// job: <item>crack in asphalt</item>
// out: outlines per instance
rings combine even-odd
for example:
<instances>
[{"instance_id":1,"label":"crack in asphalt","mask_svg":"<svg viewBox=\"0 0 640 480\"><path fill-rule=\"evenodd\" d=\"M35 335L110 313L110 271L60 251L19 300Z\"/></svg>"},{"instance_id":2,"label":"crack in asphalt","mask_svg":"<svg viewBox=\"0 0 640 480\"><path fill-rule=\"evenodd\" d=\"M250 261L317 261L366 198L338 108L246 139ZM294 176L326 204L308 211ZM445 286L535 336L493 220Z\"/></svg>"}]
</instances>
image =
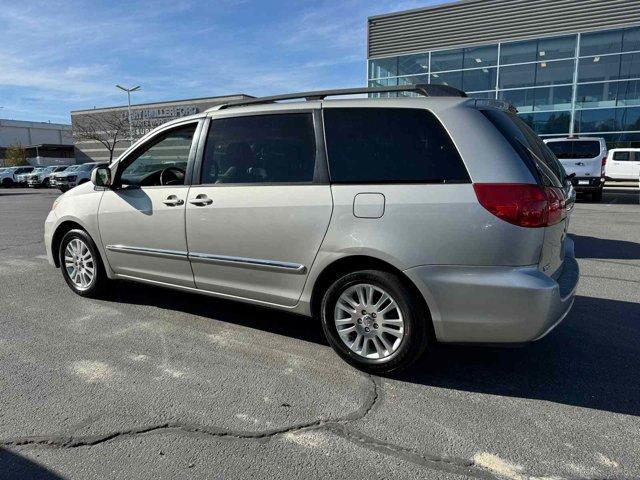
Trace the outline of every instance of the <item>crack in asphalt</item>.
<instances>
[{"instance_id":1,"label":"crack in asphalt","mask_svg":"<svg viewBox=\"0 0 640 480\"><path fill-rule=\"evenodd\" d=\"M70 435L31 436L12 439L0 440L0 447L31 446L41 446L57 448L74 448L86 446L93 446L116 439L146 434L160 430L177 431L202 434L215 437L228 437L240 439L267 439L280 435L312 428L318 428L328 424L334 424L339 425L365 418L379 399L378 382L373 376L367 375L373 387L369 389L365 400L357 410L337 419L325 418L270 430L251 432L212 427L207 427L179 422L170 422L118 431L100 435L89 435L77 437Z\"/></svg>"},{"instance_id":2,"label":"crack in asphalt","mask_svg":"<svg viewBox=\"0 0 640 480\"><path fill-rule=\"evenodd\" d=\"M373 388L370 388L362 405L356 410L342 417L335 419L328 418L286 426L278 429L251 432L204 426L179 422L168 422L112 432L106 434L81 436L67 435L32 436L0 440L0 447L38 447L68 449L94 446L112 441L150 434L155 432L196 434L218 438L230 438L242 440L268 440L291 433L310 431L327 431L353 444L407 461L419 466L440 471L465 475L475 478L493 480L500 478L491 474L472 460L461 458L428 454L380 440L349 428L349 424L366 418L379 402L380 398L381 383L377 376L367 375Z\"/></svg>"}]
</instances>

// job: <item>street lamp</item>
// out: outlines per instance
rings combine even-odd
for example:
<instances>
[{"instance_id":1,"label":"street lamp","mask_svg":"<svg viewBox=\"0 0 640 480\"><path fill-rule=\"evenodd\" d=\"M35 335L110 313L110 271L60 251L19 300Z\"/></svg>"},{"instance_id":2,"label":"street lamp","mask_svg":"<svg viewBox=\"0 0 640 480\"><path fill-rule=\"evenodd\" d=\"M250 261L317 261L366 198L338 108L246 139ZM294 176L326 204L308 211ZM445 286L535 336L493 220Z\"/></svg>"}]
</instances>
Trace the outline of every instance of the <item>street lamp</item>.
<instances>
[{"instance_id":1,"label":"street lamp","mask_svg":"<svg viewBox=\"0 0 640 480\"><path fill-rule=\"evenodd\" d=\"M129 140L131 145L133 142L132 129L131 114L131 104L130 95L131 93L140 89L140 85L130 88L126 88L118 84L117 83L116 87L126 92L128 99L128 111L129 133Z\"/></svg>"}]
</instances>

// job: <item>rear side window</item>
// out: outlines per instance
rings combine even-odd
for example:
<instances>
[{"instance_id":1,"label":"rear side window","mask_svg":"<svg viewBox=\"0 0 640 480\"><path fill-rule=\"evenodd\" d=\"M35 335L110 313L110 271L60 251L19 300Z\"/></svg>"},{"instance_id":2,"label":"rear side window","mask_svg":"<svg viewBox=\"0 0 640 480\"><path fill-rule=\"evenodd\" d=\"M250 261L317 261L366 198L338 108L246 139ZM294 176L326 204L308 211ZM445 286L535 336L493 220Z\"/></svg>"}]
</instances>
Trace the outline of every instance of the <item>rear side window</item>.
<instances>
[{"instance_id":1,"label":"rear side window","mask_svg":"<svg viewBox=\"0 0 640 480\"><path fill-rule=\"evenodd\" d=\"M614 152L613 156L613 160L618 161L630 161L630 152L626 151L617 151L619 152Z\"/></svg>"},{"instance_id":2,"label":"rear side window","mask_svg":"<svg viewBox=\"0 0 640 480\"><path fill-rule=\"evenodd\" d=\"M458 152L440 122L429 111L418 109L375 108L329 108L323 110L330 173L332 182L341 183L469 183L470 179Z\"/></svg>"},{"instance_id":3,"label":"rear side window","mask_svg":"<svg viewBox=\"0 0 640 480\"><path fill-rule=\"evenodd\" d=\"M549 142L547 145L554 153L558 159L588 159L598 157L600 154L601 149L599 141L587 140L574 140L572 141L559 141Z\"/></svg>"},{"instance_id":4,"label":"rear side window","mask_svg":"<svg viewBox=\"0 0 640 480\"><path fill-rule=\"evenodd\" d=\"M552 152L528 125L514 114L498 110L488 109L481 111L494 125L517 152L534 177L543 185L560 187L564 186L566 175L564 168Z\"/></svg>"},{"instance_id":5,"label":"rear side window","mask_svg":"<svg viewBox=\"0 0 640 480\"><path fill-rule=\"evenodd\" d=\"M212 121L207 140L201 175L202 184L287 183L301 183L312 182L314 177L316 146L312 113L287 113L285 114L271 114L218 119Z\"/></svg>"}]
</instances>

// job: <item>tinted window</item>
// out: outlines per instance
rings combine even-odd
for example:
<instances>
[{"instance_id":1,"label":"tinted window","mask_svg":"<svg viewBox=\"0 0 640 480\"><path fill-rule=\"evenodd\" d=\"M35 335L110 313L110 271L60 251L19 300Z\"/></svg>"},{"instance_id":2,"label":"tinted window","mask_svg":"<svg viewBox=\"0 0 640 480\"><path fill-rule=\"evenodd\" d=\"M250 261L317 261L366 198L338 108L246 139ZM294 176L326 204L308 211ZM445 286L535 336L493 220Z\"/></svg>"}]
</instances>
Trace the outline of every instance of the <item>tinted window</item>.
<instances>
[{"instance_id":1,"label":"tinted window","mask_svg":"<svg viewBox=\"0 0 640 480\"><path fill-rule=\"evenodd\" d=\"M292 113L249 116L219 119L212 122L207 141L201 177L203 184L222 183L293 183L313 181L316 149L312 113Z\"/></svg>"},{"instance_id":2,"label":"tinted window","mask_svg":"<svg viewBox=\"0 0 640 480\"><path fill-rule=\"evenodd\" d=\"M125 185L149 186L170 185L182 185L185 181L185 174L193 137L197 124L191 124L161 134L154 138L131 157L126 160L126 166L120 175L120 184Z\"/></svg>"},{"instance_id":3,"label":"tinted window","mask_svg":"<svg viewBox=\"0 0 640 480\"><path fill-rule=\"evenodd\" d=\"M613 156L613 160L618 161L629 161L630 159L630 152L626 151L621 151L619 152L614 152Z\"/></svg>"},{"instance_id":4,"label":"tinted window","mask_svg":"<svg viewBox=\"0 0 640 480\"><path fill-rule=\"evenodd\" d=\"M527 124L515 115L500 110L483 110L482 112L494 125L511 145L534 176L541 183L547 185L562 186L565 180L566 172L553 154Z\"/></svg>"},{"instance_id":5,"label":"tinted window","mask_svg":"<svg viewBox=\"0 0 640 480\"><path fill-rule=\"evenodd\" d=\"M547 145L554 153L558 159L579 159L594 158L600 155L600 145L599 141L581 140L579 141L565 141L549 142Z\"/></svg>"},{"instance_id":6,"label":"tinted window","mask_svg":"<svg viewBox=\"0 0 640 480\"><path fill-rule=\"evenodd\" d=\"M360 183L390 183L397 182L418 183L422 182L445 183L469 182L469 178L461 159L450 138L440 123L429 111L414 109L372 108L330 108L324 110L325 131L331 178L333 182Z\"/></svg>"}]
</instances>

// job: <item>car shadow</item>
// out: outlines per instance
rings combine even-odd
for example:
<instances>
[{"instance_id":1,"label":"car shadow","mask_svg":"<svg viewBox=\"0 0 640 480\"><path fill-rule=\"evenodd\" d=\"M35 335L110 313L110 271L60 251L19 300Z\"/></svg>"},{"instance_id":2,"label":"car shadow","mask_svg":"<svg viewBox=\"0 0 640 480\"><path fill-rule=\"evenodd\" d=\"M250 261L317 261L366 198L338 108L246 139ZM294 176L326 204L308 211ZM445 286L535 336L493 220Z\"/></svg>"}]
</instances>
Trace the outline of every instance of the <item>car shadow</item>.
<instances>
[{"instance_id":1,"label":"car shadow","mask_svg":"<svg viewBox=\"0 0 640 480\"><path fill-rule=\"evenodd\" d=\"M454 346L439 346L418 365L397 378L410 382L436 387L506 396L535 399L632 415L640 415L640 304L606 299L578 296L572 310L563 323L543 339L519 348L501 348Z\"/></svg>"},{"instance_id":2,"label":"car shadow","mask_svg":"<svg viewBox=\"0 0 640 480\"><path fill-rule=\"evenodd\" d=\"M45 467L16 453L0 447L0 478L4 480L22 480L26 479L35 480L61 480L64 478Z\"/></svg>"},{"instance_id":3,"label":"car shadow","mask_svg":"<svg viewBox=\"0 0 640 480\"><path fill-rule=\"evenodd\" d=\"M328 345L324 337L319 320L279 310L251 305L245 303L205 296L137 283L123 281L118 282L110 294L110 298L116 302L143 305L151 305L156 307L185 313L270 332L324 345Z\"/></svg>"},{"instance_id":4,"label":"car shadow","mask_svg":"<svg viewBox=\"0 0 640 480\"><path fill-rule=\"evenodd\" d=\"M601 238L571 234L570 236L575 240L575 252L576 258L617 259L624 259L633 260L640 259L640 243L628 241Z\"/></svg>"},{"instance_id":5,"label":"car shadow","mask_svg":"<svg viewBox=\"0 0 640 480\"><path fill-rule=\"evenodd\" d=\"M519 348L434 345L424 358L406 372L394 375L394 379L423 385L490 394L543 400L565 404L640 416L640 304L611 300L578 296L573 308L563 323L542 340ZM197 296L187 293L138 284L133 288L125 284L116 288L112 295L114 301L135 304L144 304L200 316L320 344L327 345L319 321L290 313L229 301Z\"/></svg>"}]
</instances>

